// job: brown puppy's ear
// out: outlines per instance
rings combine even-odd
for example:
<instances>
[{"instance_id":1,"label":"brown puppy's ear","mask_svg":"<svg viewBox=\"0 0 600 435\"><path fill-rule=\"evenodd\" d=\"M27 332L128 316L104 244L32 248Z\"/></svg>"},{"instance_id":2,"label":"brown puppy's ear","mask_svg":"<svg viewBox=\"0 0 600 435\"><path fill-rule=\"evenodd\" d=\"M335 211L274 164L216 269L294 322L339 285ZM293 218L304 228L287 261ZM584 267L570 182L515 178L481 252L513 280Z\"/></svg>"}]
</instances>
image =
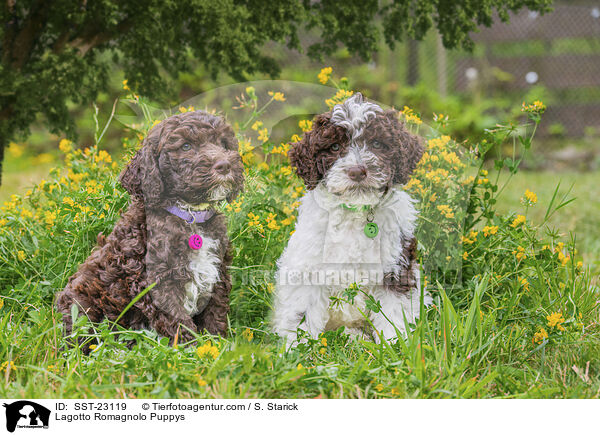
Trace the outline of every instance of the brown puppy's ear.
<instances>
[{"instance_id":1,"label":"brown puppy's ear","mask_svg":"<svg viewBox=\"0 0 600 435\"><path fill-rule=\"evenodd\" d=\"M404 122L398 119L397 111L391 110L387 110L384 114L392 124L392 130L400 148L400 152L395 171L393 182L395 184L406 184L409 180L412 173L421 159L424 152L424 148L421 137L420 137L409 132Z\"/></svg>"},{"instance_id":2,"label":"brown puppy's ear","mask_svg":"<svg viewBox=\"0 0 600 435\"><path fill-rule=\"evenodd\" d=\"M163 128L160 124L151 130L143 141L140 149L138 150L129 163L119 176L119 182L128 192L131 196L139 198L150 204L158 202L163 192L164 187L161 175L159 170L157 157L160 138Z\"/></svg>"}]
</instances>

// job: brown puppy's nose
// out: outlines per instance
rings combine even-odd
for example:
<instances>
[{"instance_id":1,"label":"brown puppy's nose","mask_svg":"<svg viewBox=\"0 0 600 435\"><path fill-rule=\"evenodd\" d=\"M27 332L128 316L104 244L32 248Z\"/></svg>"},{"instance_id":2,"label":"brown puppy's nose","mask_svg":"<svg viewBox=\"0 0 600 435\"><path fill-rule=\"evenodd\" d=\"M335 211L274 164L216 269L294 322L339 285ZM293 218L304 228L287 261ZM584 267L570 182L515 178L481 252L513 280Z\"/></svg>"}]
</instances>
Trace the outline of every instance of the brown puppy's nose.
<instances>
[{"instance_id":1,"label":"brown puppy's nose","mask_svg":"<svg viewBox=\"0 0 600 435\"><path fill-rule=\"evenodd\" d=\"M360 165L359 166L355 166L348 169L347 173L350 179L356 182L359 182L366 178L367 172L366 166Z\"/></svg>"},{"instance_id":2,"label":"brown puppy's nose","mask_svg":"<svg viewBox=\"0 0 600 435\"><path fill-rule=\"evenodd\" d=\"M227 175L230 172L231 166L229 162L225 160L220 160L214 164L213 169L217 172L223 175Z\"/></svg>"}]
</instances>

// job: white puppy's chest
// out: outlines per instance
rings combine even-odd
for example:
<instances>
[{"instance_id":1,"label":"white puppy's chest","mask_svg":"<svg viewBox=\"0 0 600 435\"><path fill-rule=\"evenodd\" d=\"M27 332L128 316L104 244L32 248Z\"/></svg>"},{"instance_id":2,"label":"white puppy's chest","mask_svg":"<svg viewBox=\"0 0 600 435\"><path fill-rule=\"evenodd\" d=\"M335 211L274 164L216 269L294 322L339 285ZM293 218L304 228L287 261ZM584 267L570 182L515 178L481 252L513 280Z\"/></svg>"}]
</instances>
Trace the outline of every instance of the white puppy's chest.
<instances>
[{"instance_id":1,"label":"white puppy's chest","mask_svg":"<svg viewBox=\"0 0 600 435\"><path fill-rule=\"evenodd\" d=\"M207 237L203 237L203 242L202 247L198 250L192 250L189 255L189 262L188 267L192 276L192 280L185 284L185 292L183 306L190 316L192 316L203 311L212 297L214 286L219 281L219 272L220 260L218 254L219 240L212 239Z\"/></svg>"},{"instance_id":2,"label":"white puppy's chest","mask_svg":"<svg viewBox=\"0 0 600 435\"><path fill-rule=\"evenodd\" d=\"M365 234L368 212L351 210L341 206L323 207L323 201L314 201L315 192L310 192L302 204L296 230L280 262L280 268L285 271L297 270L312 278L310 282L302 282L311 290L321 294L329 306L326 329L336 329L342 325L352 328L364 325L364 317L360 311L367 313L365 301L367 296L361 292L356 295L353 304L343 303L330 303L330 298L344 298L343 293L352 284L357 283L367 295L372 295L383 283L384 274L396 270L402 254L402 240L413 235L416 212L412 199L402 191L398 190L391 193L387 200L373 208L373 221L377 224L379 231L375 237L369 237Z\"/></svg>"}]
</instances>

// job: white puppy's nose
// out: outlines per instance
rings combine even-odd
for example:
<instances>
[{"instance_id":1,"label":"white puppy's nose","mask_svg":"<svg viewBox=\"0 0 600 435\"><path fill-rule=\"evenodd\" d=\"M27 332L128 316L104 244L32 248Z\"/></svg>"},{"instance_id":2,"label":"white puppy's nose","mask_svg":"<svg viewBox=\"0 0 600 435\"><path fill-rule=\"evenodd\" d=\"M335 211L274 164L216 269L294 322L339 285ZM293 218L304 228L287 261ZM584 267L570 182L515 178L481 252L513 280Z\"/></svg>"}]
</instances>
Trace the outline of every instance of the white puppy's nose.
<instances>
[{"instance_id":1,"label":"white puppy's nose","mask_svg":"<svg viewBox=\"0 0 600 435\"><path fill-rule=\"evenodd\" d=\"M352 167L347 170L347 173L350 179L356 182L362 181L362 180L366 178L367 174L367 168L363 165L358 165Z\"/></svg>"}]
</instances>

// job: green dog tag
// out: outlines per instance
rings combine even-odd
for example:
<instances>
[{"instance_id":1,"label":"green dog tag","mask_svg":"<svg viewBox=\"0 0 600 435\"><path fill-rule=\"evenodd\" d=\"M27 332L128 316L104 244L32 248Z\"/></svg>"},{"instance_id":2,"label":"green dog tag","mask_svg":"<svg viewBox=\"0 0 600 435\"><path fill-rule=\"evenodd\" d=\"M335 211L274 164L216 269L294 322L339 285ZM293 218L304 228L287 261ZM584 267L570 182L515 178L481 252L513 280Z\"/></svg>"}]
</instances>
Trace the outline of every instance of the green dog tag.
<instances>
[{"instance_id":1,"label":"green dog tag","mask_svg":"<svg viewBox=\"0 0 600 435\"><path fill-rule=\"evenodd\" d=\"M376 223L372 222L368 222L365 226L364 228L364 232L365 234L368 238L372 238L376 237L379 231L378 226Z\"/></svg>"}]
</instances>

